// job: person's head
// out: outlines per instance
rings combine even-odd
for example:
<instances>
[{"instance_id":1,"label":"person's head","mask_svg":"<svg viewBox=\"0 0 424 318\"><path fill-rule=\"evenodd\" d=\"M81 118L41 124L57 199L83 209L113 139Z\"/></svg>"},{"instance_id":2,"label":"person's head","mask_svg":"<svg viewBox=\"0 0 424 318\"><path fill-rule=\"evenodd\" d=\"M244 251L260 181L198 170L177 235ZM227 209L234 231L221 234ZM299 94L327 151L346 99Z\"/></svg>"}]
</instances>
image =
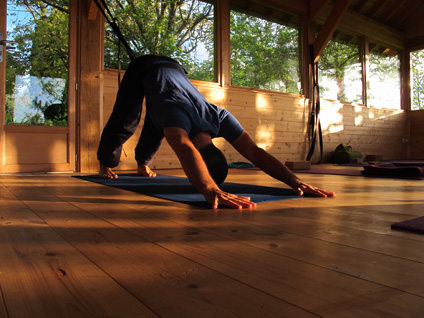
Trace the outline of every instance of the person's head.
<instances>
[{"instance_id":1,"label":"person's head","mask_svg":"<svg viewBox=\"0 0 424 318\"><path fill-rule=\"evenodd\" d=\"M218 185L224 182L227 176L228 172L228 165L225 157L223 153L213 144L212 139L210 133L205 132L195 135L192 139L193 143L199 151L208 169L209 173L213 179Z\"/></svg>"}]
</instances>

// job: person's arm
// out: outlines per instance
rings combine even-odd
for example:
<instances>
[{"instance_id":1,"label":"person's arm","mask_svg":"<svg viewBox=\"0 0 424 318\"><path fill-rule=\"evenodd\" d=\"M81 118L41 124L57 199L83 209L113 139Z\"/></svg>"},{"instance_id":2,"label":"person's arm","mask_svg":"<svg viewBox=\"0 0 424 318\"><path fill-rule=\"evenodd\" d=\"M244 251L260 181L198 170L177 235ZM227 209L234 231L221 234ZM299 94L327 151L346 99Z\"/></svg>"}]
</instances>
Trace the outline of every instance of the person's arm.
<instances>
[{"instance_id":1,"label":"person's arm","mask_svg":"<svg viewBox=\"0 0 424 318\"><path fill-rule=\"evenodd\" d=\"M188 178L194 187L205 197L206 201L212 205L212 208L216 209L220 204L239 209L243 208L254 207L256 204L250 201L250 198L234 195L223 191L219 188L210 175L201 155L189 138L187 133L184 129L177 127L168 127L164 129L164 134L166 139L178 157Z\"/></svg>"},{"instance_id":2,"label":"person's arm","mask_svg":"<svg viewBox=\"0 0 424 318\"><path fill-rule=\"evenodd\" d=\"M255 142L250 137L248 133L245 130L232 144L237 151L259 168L269 175L276 179L285 183L292 188L297 194L302 195L306 193L322 197L334 197L336 194L332 191L317 188L303 182L294 174L286 166L273 156L263 149L257 146Z\"/></svg>"}]
</instances>

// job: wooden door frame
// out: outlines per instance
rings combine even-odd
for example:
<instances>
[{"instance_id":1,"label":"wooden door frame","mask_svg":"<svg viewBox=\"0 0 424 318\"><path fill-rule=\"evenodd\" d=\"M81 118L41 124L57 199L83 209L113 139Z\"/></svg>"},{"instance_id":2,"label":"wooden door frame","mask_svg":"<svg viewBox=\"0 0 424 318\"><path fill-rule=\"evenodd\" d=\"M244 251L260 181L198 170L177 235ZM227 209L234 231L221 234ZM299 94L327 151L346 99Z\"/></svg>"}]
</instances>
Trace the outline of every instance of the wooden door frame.
<instances>
[{"instance_id":1,"label":"wooden door frame","mask_svg":"<svg viewBox=\"0 0 424 318\"><path fill-rule=\"evenodd\" d=\"M68 161L70 164L72 170L76 170L77 153L76 152L76 130L77 126L76 115L78 106L77 95L77 83L78 73L77 69L78 39L78 13L79 7L77 1L69 1L69 31L68 66L68 126L69 130L68 139L68 147L69 151L68 156Z\"/></svg>"},{"instance_id":2,"label":"wooden door frame","mask_svg":"<svg viewBox=\"0 0 424 318\"><path fill-rule=\"evenodd\" d=\"M5 135L4 131L5 119L5 57L3 52L3 62L0 63L0 173L4 173L5 157ZM7 0L0 0L0 32L6 35L7 17L6 13L7 5Z\"/></svg>"},{"instance_id":3,"label":"wooden door frame","mask_svg":"<svg viewBox=\"0 0 424 318\"><path fill-rule=\"evenodd\" d=\"M76 115L77 101L76 97L77 73L77 27L78 3L75 1L70 1L69 14L69 35L68 56L69 60L68 69L68 127L12 126L5 125L5 57L3 53L3 61L0 65L0 157L0 173L9 172L5 169L6 163L6 132L17 132L30 133L30 129L37 133L49 133L45 130L50 129L54 134L55 132L67 134L67 164L41 164L40 167L45 167L43 171L47 170L51 171L64 170L75 171L76 149L75 143L76 141ZM0 31L6 36L7 18L7 0L0 0ZM20 169L17 164L16 173Z\"/></svg>"}]
</instances>

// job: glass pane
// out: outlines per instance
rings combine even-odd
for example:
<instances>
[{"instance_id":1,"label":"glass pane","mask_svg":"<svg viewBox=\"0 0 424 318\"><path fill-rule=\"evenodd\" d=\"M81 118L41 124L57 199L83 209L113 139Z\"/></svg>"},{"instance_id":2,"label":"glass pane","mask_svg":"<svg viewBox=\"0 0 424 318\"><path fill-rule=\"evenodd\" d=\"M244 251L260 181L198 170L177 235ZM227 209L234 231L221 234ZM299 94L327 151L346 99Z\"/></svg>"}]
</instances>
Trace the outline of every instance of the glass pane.
<instances>
[{"instance_id":1,"label":"glass pane","mask_svg":"<svg viewBox=\"0 0 424 318\"><path fill-rule=\"evenodd\" d=\"M300 93L301 88L299 72L299 31L293 26L287 26L258 17L235 11L231 11L231 81L232 85L254 88L298 94Z\"/></svg>"},{"instance_id":2,"label":"glass pane","mask_svg":"<svg viewBox=\"0 0 424 318\"><path fill-rule=\"evenodd\" d=\"M420 110L424 109L424 50L419 51L411 52L410 58L411 60L412 88L412 92L411 96L412 102L412 110Z\"/></svg>"},{"instance_id":3,"label":"glass pane","mask_svg":"<svg viewBox=\"0 0 424 318\"><path fill-rule=\"evenodd\" d=\"M147 54L165 55L177 59L187 71L189 78L208 81L214 81L215 77L214 68L214 5L204 1L193 0L169 1L160 1L142 0L138 1L108 0L107 3L109 10L116 19L121 32L136 56ZM128 55L112 31L107 21L105 27L105 67L114 69L118 69L118 61L121 60L121 69L126 69L130 61Z\"/></svg>"},{"instance_id":4,"label":"glass pane","mask_svg":"<svg viewBox=\"0 0 424 318\"><path fill-rule=\"evenodd\" d=\"M396 51L384 48L370 43L369 66L369 73L368 80L369 84L368 93L368 98L370 106L385 108L400 109L401 107L400 80L400 65L399 56Z\"/></svg>"},{"instance_id":5,"label":"glass pane","mask_svg":"<svg viewBox=\"0 0 424 318\"><path fill-rule=\"evenodd\" d=\"M12 46L8 45L6 59L6 124L40 125L53 126L67 126L67 118L68 98L67 94L68 66L68 0L60 1L49 1L49 4L36 0L24 1L15 0L7 2L7 40L17 42Z\"/></svg>"},{"instance_id":6,"label":"glass pane","mask_svg":"<svg viewBox=\"0 0 424 318\"><path fill-rule=\"evenodd\" d=\"M338 100L344 102L349 102L362 103L362 67L360 61L360 57L357 38L350 36L348 40L343 38L329 41L318 62L319 72L319 77L320 97L325 99ZM340 34L338 36L343 37Z\"/></svg>"}]
</instances>

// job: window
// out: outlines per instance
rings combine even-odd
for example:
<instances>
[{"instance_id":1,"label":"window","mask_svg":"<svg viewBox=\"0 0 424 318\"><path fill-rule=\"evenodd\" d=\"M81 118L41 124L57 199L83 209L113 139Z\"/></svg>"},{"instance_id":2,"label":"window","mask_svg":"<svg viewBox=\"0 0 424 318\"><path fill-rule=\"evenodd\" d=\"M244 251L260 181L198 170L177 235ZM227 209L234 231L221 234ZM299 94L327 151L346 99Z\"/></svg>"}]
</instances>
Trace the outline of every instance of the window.
<instances>
[{"instance_id":1,"label":"window","mask_svg":"<svg viewBox=\"0 0 424 318\"><path fill-rule=\"evenodd\" d=\"M367 79L369 86L367 91L368 97L368 102L370 106L385 108L400 109L401 104L400 81L400 62L398 52L372 43L370 43L369 62L369 75Z\"/></svg>"},{"instance_id":2,"label":"window","mask_svg":"<svg viewBox=\"0 0 424 318\"><path fill-rule=\"evenodd\" d=\"M300 68L299 57L299 44L298 17L270 8L246 1L240 2L240 6L234 0L232 4L230 32L231 40L231 85L299 94L301 89L299 72Z\"/></svg>"},{"instance_id":3,"label":"window","mask_svg":"<svg viewBox=\"0 0 424 318\"><path fill-rule=\"evenodd\" d=\"M215 81L214 62L214 7L212 2L194 0L176 1L125 0L115 1L109 0L107 3L120 28L123 35L136 55L151 54L165 55L177 59L187 70L189 78L208 81ZM122 62L122 68L126 69L129 62L128 56L122 47L119 55L119 43L109 25L106 23L105 46L105 67L118 69L118 60Z\"/></svg>"},{"instance_id":4,"label":"window","mask_svg":"<svg viewBox=\"0 0 424 318\"><path fill-rule=\"evenodd\" d=\"M6 65L6 93L5 120L6 124L57 126L67 126L68 92L68 36L69 6L67 0L57 2L54 6L46 3L38 3L14 1L7 1L7 39L16 42L12 47L7 46Z\"/></svg>"},{"instance_id":5,"label":"window","mask_svg":"<svg viewBox=\"0 0 424 318\"><path fill-rule=\"evenodd\" d=\"M320 97L325 99L338 100L344 102L349 102L362 103L362 67L360 61L360 52L357 37L336 33L335 37L329 41L318 62L319 72Z\"/></svg>"},{"instance_id":6,"label":"window","mask_svg":"<svg viewBox=\"0 0 424 318\"><path fill-rule=\"evenodd\" d=\"M411 89L412 87L411 98L412 110L420 110L424 109L424 50L415 51L410 53L411 69Z\"/></svg>"}]
</instances>

